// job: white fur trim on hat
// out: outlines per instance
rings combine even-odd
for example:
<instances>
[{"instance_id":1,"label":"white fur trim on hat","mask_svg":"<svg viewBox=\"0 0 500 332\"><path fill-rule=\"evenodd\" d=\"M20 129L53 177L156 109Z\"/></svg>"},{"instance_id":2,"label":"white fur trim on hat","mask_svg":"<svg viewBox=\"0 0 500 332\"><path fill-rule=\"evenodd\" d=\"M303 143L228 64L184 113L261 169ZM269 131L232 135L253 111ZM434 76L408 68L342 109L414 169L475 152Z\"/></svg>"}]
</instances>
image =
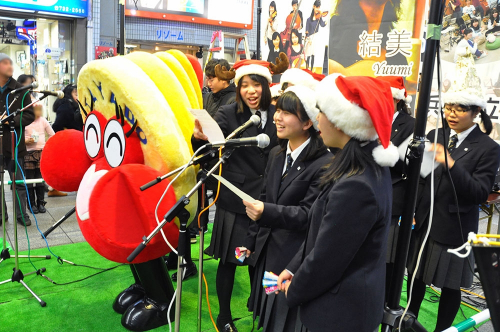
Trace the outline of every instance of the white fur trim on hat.
<instances>
[{"instance_id":1,"label":"white fur trim on hat","mask_svg":"<svg viewBox=\"0 0 500 332\"><path fill-rule=\"evenodd\" d=\"M310 120L312 121L314 129L318 130L318 123L316 118L319 113L319 111L316 106L316 101L314 91L309 88L305 86L300 86L292 86L286 89L285 92L289 91L294 93L300 100Z\"/></svg>"},{"instance_id":2,"label":"white fur trim on hat","mask_svg":"<svg viewBox=\"0 0 500 332\"><path fill-rule=\"evenodd\" d=\"M281 89L281 85L279 84L277 84L271 87L270 86L271 96L273 98L279 97L282 93Z\"/></svg>"},{"instance_id":3,"label":"white fur trim on hat","mask_svg":"<svg viewBox=\"0 0 500 332\"><path fill-rule=\"evenodd\" d=\"M383 167L392 167L396 164L399 159L399 153L397 148L391 142L385 150L382 144L373 149L372 154L376 163Z\"/></svg>"},{"instance_id":4,"label":"white fur trim on hat","mask_svg":"<svg viewBox=\"0 0 500 332\"><path fill-rule=\"evenodd\" d=\"M273 82L272 81L272 76L268 68L261 65L254 64L250 64L241 67L236 70L236 72L234 80L235 84L238 85L240 79L245 76L248 75L254 74L262 76L266 78L269 83Z\"/></svg>"},{"instance_id":5,"label":"white fur trim on hat","mask_svg":"<svg viewBox=\"0 0 500 332\"><path fill-rule=\"evenodd\" d=\"M288 83L295 86L299 85L308 87L313 90L316 88L318 81L313 78L313 76L303 70L296 68L290 68L283 73L280 80L280 84Z\"/></svg>"},{"instance_id":6,"label":"white fur trim on hat","mask_svg":"<svg viewBox=\"0 0 500 332\"><path fill-rule=\"evenodd\" d=\"M487 101L475 94L469 93L466 91L462 91L460 92L448 92L443 94L443 102L446 104L456 104L468 106L478 106L482 109L486 109L487 105Z\"/></svg>"},{"instance_id":7,"label":"white fur trim on hat","mask_svg":"<svg viewBox=\"0 0 500 332\"><path fill-rule=\"evenodd\" d=\"M404 100L406 104L410 105L412 101L412 96L408 95L407 96Z\"/></svg>"},{"instance_id":8,"label":"white fur trim on hat","mask_svg":"<svg viewBox=\"0 0 500 332\"><path fill-rule=\"evenodd\" d=\"M335 81L339 74L333 74L328 76L319 83L316 88L316 98L319 109L326 115L330 122L349 136L362 140L374 140L378 138L378 135L368 112L357 105L351 102L344 97L337 87Z\"/></svg>"},{"instance_id":9,"label":"white fur trim on hat","mask_svg":"<svg viewBox=\"0 0 500 332\"><path fill-rule=\"evenodd\" d=\"M399 89L392 87L391 86L391 90L393 98L393 99L404 100L405 100L405 89Z\"/></svg>"}]
</instances>

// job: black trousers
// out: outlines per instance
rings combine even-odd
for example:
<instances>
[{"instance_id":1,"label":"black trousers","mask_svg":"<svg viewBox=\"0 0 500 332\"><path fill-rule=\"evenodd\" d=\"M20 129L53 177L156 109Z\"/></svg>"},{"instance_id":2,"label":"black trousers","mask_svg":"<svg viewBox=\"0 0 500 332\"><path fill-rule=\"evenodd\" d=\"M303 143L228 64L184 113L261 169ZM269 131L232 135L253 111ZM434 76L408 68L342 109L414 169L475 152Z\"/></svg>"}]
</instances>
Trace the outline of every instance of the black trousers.
<instances>
[{"instance_id":1,"label":"black trousers","mask_svg":"<svg viewBox=\"0 0 500 332\"><path fill-rule=\"evenodd\" d=\"M26 190L24 184L16 184L17 194L19 196L21 208L18 201L16 196L12 198L15 202L16 218L21 221L22 216L27 217L26 210L27 195ZM11 160L11 156L4 156L4 167L9 173L11 179L14 179L14 174L16 166L15 162ZM16 180L23 180L22 173L18 165L17 170L15 177ZM23 168L24 160L21 156L18 160L19 165ZM4 198L3 207L7 212L7 206ZM8 191L10 187L5 185L5 191Z\"/></svg>"},{"instance_id":2,"label":"black trousers","mask_svg":"<svg viewBox=\"0 0 500 332\"><path fill-rule=\"evenodd\" d=\"M32 206L37 206L44 202L45 189L43 183L37 183L35 184L27 184L28 188L29 202ZM40 167L35 169L26 169L25 172L26 179L38 179L42 178Z\"/></svg>"}]
</instances>

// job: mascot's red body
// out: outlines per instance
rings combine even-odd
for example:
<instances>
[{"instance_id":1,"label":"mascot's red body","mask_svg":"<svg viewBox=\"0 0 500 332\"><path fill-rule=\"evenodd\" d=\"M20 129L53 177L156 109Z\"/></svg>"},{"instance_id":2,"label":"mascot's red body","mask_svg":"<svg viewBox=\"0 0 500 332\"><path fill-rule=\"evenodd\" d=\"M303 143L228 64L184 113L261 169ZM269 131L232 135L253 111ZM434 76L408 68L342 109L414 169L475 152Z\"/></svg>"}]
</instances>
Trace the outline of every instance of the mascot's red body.
<instances>
[{"instance_id":1,"label":"mascot's red body","mask_svg":"<svg viewBox=\"0 0 500 332\"><path fill-rule=\"evenodd\" d=\"M42 174L47 183L58 190L67 191L77 191L76 209L79 225L86 240L99 254L115 262L128 263L126 259L139 244L143 235L147 235L157 226L154 214L157 203L169 183L165 181L142 193L139 187L162 174L144 164L144 157L136 130L136 124L131 127L125 120L122 112L117 105L116 116L109 120L97 111L92 111L87 117L83 133L75 130L66 130L59 132L47 142L42 155ZM166 324L166 312L173 293L173 288L162 257L171 251L161 236L156 236L137 257L131 267L136 282L116 298L113 308L122 315L122 324L130 330L142 331ZM158 210L160 221L163 216L176 201L174 192L171 188L163 200ZM177 246L179 232L177 226L172 222L162 228L173 247Z\"/></svg>"}]
</instances>

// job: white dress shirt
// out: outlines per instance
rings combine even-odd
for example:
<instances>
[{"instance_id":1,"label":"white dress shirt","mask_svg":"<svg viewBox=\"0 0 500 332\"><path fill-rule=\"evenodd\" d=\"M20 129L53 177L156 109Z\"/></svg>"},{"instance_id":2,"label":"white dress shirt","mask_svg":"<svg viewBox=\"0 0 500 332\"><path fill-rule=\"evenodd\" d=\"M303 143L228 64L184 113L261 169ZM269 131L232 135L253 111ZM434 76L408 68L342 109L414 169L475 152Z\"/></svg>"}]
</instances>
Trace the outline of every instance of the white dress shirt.
<instances>
[{"instance_id":1,"label":"white dress shirt","mask_svg":"<svg viewBox=\"0 0 500 332\"><path fill-rule=\"evenodd\" d=\"M457 134L455 131L453 130L450 131L450 137L456 134L458 135L458 140L455 148L458 148L460 145L470 133L474 130L477 125L478 124L474 124L472 127L467 130Z\"/></svg>"},{"instance_id":2,"label":"white dress shirt","mask_svg":"<svg viewBox=\"0 0 500 332\"><path fill-rule=\"evenodd\" d=\"M392 125L398 116L399 114L399 111L396 111L393 116Z\"/></svg>"},{"instance_id":3,"label":"white dress shirt","mask_svg":"<svg viewBox=\"0 0 500 332\"><path fill-rule=\"evenodd\" d=\"M296 159L300 156L301 152L305 149L310 142L311 138L309 138L297 148L293 151L291 151L290 145L288 141L286 155L291 154L292 159L293 161L291 167L295 163ZM285 158L285 161L282 173L283 174L285 173L287 166L287 158Z\"/></svg>"}]
</instances>

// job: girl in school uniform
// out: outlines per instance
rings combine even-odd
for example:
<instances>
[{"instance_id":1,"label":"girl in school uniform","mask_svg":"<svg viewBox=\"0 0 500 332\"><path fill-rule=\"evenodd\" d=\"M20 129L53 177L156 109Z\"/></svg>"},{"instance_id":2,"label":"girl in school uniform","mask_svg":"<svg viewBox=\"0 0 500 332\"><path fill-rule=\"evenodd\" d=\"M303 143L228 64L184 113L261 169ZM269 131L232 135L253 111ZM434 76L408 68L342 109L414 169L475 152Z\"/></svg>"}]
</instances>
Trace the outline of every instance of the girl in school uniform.
<instances>
[{"instance_id":1,"label":"girl in school uniform","mask_svg":"<svg viewBox=\"0 0 500 332\"><path fill-rule=\"evenodd\" d=\"M332 155L323 143L318 131L316 117L318 113L314 91L304 86L294 86L287 89L277 102L274 119L280 144L271 150L265 174L263 190L258 201L254 203L245 202L247 216L252 220L244 247L239 249L246 251L248 256L252 253L251 259L256 263L250 299L248 304L249 310L254 312L254 319L259 316L258 328L264 327L264 331L294 331L297 309L289 309L284 293L266 295L262 283L265 270L279 274L295 255L305 239L308 222L308 212L320 191L321 176L323 168L328 162Z\"/></svg>"},{"instance_id":2,"label":"girl in school uniform","mask_svg":"<svg viewBox=\"0 0 500 332\"><path fill-rule=\"evenodd\" d=\"M215 71L217 78L230 81L233 77L237 86L236 97L236 103L224 106L213 116L226 137L236 129L250 119L251 115L258 115L261 119L260 126L252 126L242 133L242 137L253 137L263 133L268 135L271 143L264 149L256 147L243 147L236 149L222 168L222 176L243 191L253 197L258 197L263 184L264 174L269 154L273 147L277 145L276 127L271 123L276 109L271 104L271 94L269 85L272 81L272 73L279 74L285 71L288 67L288 61L285 54L281 52L280 59L276 65L264 61L252 60L243 60L236 63L230 71L217 64ZM205 252L219 261L216 279L216 286L220 310L217 320L218 329L222 332L233 332L237 331L232 318L230 305L236 268L237 266L248 265L246 260L242 264L235 256L235 248L241 246L245 239L251 220L246 214L245 207L240 199L225 186L221 186L219 195L210 245ZM192 143L195 150L205 144L207 139L198 121L196 120ZM250 277L253 277L253 269L249 268Z\"/></svg>"},{"instance_id":3,"label":"girl in school uniform","mask_svg":"<svg viewBox=\"0 0 500 332\"><path fill-rule=\"evenodd\" d=\"M430 213L431 193L431 175L421 182L415 215L415 230L412 235L412 240L408 260L409 280L415 274L410 309L417 317L426 291L426 285L433 285L442 289L435 332L444 330L452 325L461 303L461 288L471 287L473 279L474 257L471 253L468 258L464 259L447 252L448 249L460 247L467 240L469 232L477 233L479 220L479 204L486 201L493 185L500 161L500 146L488 136L492 129L491 121L485 112L486 102L480 86L479 78L471 73L476 72L467 67L473 65L474 59L461 59L465 62L461 70L457 71L457 81L442 97L445 104L444 115L446 119L445 128L437 131L438 142L435 160L440 164L434 173L434 214L429 237L426 243L418 271L415 271L418 253L421 248L428 225ZM485 132L473 121L479 114ZM430 141L434 142L436 131L432 130L427 136ZM459 80L460 71L466 76ZM449 162L446 170L445 155ZM458 201L458 210L456 204L454 190Z\"/></svg>"},{"instance_id":4,"label":"girl in school uniform","mask_svg":"<svg viewBox=\"0 0 500 332\"><path fill-rule=\"evenodd\" d=\"M390 168L393 192L393 198L391 224L389 231L386 261L387 266L386 275L386 298L390 287L390 283L394 267L399 229L399 221L402 214L405 203L404 199L407 184L406 179L406 171L404 161L398 160L395 166ZM392 121L391 141L393 145L399 147L409 136L413 134L414 128L415 120L412 116L408 106L412 99L412 97L407 95L403 77L397 76L381 76L376 78L388 82L391 86L391 92L393 97L394 109L394 114Z\"/></svg>"},{"instance_id":5,"label":"girl in school uniform","mask_svg":"<svg viewBox=\"0 0 500 332\"><path fill-rule=\"evenodd\" d=\"M394 111L391 91L388 83L369 77L330 75L321 81L316 88L317 105L320 111L318 118L320 132L326 146L340 149L327 167L321 183L321 191L309 212L309 223L304 244L279 277L278 284L285 293L290 308L300 307L300 331L327 332L333 331L340 332L374 332L382 321L384 305L385 263L388 231L391 217L392 189L388 166L394 166L399 157L396 149L390 142L391 123Z\"/></svg>"}]
</instances>

